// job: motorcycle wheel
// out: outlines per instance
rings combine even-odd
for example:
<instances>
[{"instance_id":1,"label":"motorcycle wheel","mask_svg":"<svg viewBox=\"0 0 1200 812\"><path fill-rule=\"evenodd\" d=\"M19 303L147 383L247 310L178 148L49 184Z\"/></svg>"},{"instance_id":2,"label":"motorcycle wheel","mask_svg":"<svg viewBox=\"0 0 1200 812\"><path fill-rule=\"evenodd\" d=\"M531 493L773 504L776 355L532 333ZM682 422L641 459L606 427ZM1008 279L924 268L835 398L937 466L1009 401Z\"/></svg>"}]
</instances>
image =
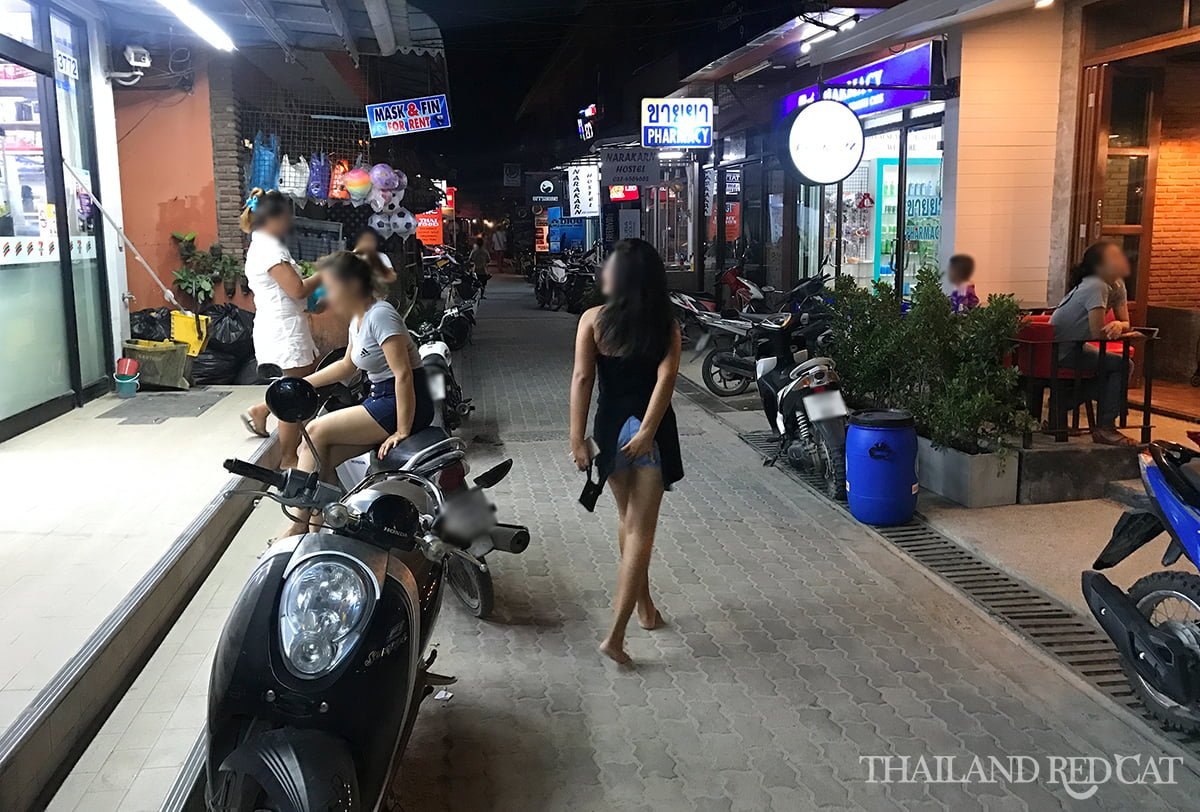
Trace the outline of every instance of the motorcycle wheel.
<instances>
[{"instance_id":1,"label":"motorcycle wheel","mask_svg":"<svg viewBox=\"0 0 1200 812\"><path fill-rule=\"evenodd\" d=\"M456 557L452 557L447 561L446 578L452 591L475 617L483 619L491 615L494 607L494 592L490 572L483 572Z\"/></svg>"},{"instance_id":2,"label":"motorcycle wheel","mask_svg":"<svg viewBox=\"0 0 1200 812\"><path fill-rule=\"evenodd\" d=\"M816 442L821 461L819 471L823 474L825 493L831 499L842 501L846 500L845 447L845 430L842 421L828 420L816 425Z\"/></svg>"},{"instance_id":3,"label":"motorcycle wheel","mask_svg":"<svg viewBox=\"0 0 1200 812\"><path fill-rule=\"evenodd\" d=\"M1156 572L1139 579L1128 591L1129 597L1150 623L1161 629L1169 630L1194 648L1200 649L1200 576L1181 572ZM1169 729L1190 733L1200 732L1200 705L1181 705L1148 684L1122 656L1122 667L1133 689L1152 716Z\"/></svg>"},{"instance_id":4,"label":"motorcycle wheel","mask_svg":"<svg viewBox=\"0 0 1200 812\"><path fill-rule=\"evenodd\" d=\"M718 368L715 360L718 353L729 351L715 346L705 357L702 366L702 377L707 388L716 395L722 397L729 397L742 394L750 387L751 378L730 375Z\"/></svg>"}]
</instances>

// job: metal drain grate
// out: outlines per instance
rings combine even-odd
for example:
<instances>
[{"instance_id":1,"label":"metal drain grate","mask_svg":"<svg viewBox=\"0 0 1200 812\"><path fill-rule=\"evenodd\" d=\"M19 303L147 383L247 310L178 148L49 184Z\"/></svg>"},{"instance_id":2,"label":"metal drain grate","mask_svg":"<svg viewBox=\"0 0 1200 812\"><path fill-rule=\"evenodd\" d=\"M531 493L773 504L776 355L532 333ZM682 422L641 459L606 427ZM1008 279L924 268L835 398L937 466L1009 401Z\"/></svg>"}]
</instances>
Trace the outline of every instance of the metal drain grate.
<instances>
[{"instance_id":1,"label":"metal drain grate","mask_svg":"<svg viewBox=\"0 0 1200 812\"><path fill-rule=\"evenodd\" d=\"M1120 666L1117 653L1110 640L1087 618L1022 581L1003 572L917 518L903 526L870 528L911 558L942 577L987 611L1024 635L1115 700L1139 711L1150 725L1200 759L1200 737L1166 730L1141 707ZM779 443L769 431L741 433L741 439L767 457L774 455ZM825 499L821 478L803 473L783 461L778 468L808 487L819 497Z\"/></svg>"}]
</instances>

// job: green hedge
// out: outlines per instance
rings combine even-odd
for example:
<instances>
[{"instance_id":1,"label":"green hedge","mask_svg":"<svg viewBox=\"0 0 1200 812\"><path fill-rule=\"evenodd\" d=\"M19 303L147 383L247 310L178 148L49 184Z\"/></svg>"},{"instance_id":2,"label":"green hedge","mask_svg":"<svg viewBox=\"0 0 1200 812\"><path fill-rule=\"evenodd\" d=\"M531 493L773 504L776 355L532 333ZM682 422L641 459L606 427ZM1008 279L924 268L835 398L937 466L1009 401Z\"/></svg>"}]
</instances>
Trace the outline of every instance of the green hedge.
<instances>
[{"instance_id":1,"label":"green hedge","mask_svg":"<svg viewBox=\"0 0 1200 812\"><path fill-rule=\"evenodd\" d=\"M840 277L835 284L833 300L835 341L833 353L847 398L858 407L904 408L915 416L918 432L938 446L950 447L970 454L1009 450L1030 422L1017 386L1017 369L1003 365L1020 328L1021 316L1016 299L1009 295L990 295L986 303L964 314L953 314L949 299L942 293L937 270L920 270L910 311L902 315L890 285L879 283L874 292L858 287L851 277Z\"/></svg>"}]
</instances>

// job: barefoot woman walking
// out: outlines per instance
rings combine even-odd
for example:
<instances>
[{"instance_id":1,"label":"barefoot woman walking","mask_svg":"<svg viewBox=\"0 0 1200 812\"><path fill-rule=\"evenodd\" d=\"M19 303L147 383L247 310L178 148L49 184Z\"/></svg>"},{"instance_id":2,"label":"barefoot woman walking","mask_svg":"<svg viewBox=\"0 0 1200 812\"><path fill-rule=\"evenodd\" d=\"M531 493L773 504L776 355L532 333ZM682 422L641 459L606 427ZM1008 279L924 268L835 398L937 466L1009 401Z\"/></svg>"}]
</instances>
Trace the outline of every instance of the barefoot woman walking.
<instances>
[{"instance_id":1,"label":"barefoot woman walking","mask_svg":"<svg viewBox=\"0 0 1200 812\"><path fill-rule=\"evenodd\" d=\"M612 626L599 650L619 663L630 662L624 643L626 626L636 607L641 627L652 630L662 622L649 590L648 570L663 491L683 476L676 422L671 403L680 357L680 334L669 302L664 263L651 244L635 238L618 242L602 270L602 288L607 303L584 312L578 325L570 413L571 454L579 469L586 469L592 460L584 431L594 383L599 378L599 392L593 436L600 450L596 460L601 482L608 481L618 508L620 560Z\"/></svg>"}]
</instances>

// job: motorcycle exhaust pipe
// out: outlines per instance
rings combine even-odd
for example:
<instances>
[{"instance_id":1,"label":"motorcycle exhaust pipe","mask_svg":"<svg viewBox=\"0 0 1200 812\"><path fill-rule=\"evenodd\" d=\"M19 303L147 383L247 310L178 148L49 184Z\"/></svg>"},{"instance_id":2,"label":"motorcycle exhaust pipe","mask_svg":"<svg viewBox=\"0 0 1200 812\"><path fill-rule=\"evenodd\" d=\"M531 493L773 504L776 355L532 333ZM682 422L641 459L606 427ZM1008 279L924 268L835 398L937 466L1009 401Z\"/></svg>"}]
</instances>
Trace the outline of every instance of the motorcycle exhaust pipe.
<instances>
[{"instance_id":1,"label":"motorcycle exhaust pipe","mask_svg":"<svg viewBox=\"0 0 1200 812\"><path fill-rule=\"evenodd\" d=\"M523 552L529 545L531 538L527 528L519 525L497 524L490 532L494 549L507 553L518 554Z\"/></svg>"}]
</instances>

